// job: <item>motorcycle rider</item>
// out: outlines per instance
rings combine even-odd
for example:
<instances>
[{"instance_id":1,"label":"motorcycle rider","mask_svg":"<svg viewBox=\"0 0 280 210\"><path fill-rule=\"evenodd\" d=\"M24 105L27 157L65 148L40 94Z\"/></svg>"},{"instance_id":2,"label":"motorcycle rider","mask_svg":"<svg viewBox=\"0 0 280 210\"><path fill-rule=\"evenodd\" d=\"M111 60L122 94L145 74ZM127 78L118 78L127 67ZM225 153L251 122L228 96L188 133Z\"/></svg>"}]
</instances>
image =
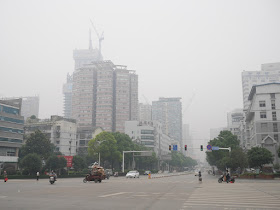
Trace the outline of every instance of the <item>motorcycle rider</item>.
<instances>
[{"instance_id":1,"label":"motorcycle rider","mask_svg":"<svg viewBox=\"0 0 280 210\"><path fill-rule=\"evenodd\" d=\"M226 170L226 181L229 182L230 180L230 175L228 170Z\"/></svg>"},{"instance_id":2,"label":"motorcycle rider","mask_svg":"<svg viewBox=\"0 0 280 210\"><path fill-rule=\"evenodd\" d=\"M56 173L52 170L49 174L50 178L52 175L54 177L54 181L56 181L57 177Z\"/></svg>"}]
</instances>

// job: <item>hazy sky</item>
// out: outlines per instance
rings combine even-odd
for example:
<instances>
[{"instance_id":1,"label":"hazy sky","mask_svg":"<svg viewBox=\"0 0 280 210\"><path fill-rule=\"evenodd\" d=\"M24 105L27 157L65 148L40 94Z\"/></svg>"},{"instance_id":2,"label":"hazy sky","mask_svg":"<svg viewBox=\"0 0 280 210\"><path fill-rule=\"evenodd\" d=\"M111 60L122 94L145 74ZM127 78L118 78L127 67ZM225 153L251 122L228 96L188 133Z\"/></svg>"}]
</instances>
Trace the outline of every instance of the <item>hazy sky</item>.
<instances>
[{"instance_id":1,"label":"hazy sky","mask_svg":"<svg viewBox=\"0 0 280 210\"><path fill-rule=\"evenodd\" d=\"M236 108L242 108L242 95L241 74L242 70L260 70L261 63L280 62L280 1L274 0L235 0L231 1L223 0L198 0L142 1L122 0L103 1L39 0L29 1L0 0L0 97L25 96L40 95L40 118L47 118L55 114L63 115L63 101L62 86L66 81L66 76L68 72L72 74L74 69L73 49L88 49L88 32L91 25L89 19L93 19L100 33L104 30L105 39L102 45L102 52L104 59L111 60L116 64L127 65L129 69L135 70L139 76L139 102L145 102L143 95L151 102L161 97L182 97L183 106L187 107L193 94L194 98L188 109L184 113L183 121L190 124L191 134L195 139L209 139L209 128L226 127L226 113ZM92 32L94 46L98 46L96 34Z\"/></svg>"}]
</instances>

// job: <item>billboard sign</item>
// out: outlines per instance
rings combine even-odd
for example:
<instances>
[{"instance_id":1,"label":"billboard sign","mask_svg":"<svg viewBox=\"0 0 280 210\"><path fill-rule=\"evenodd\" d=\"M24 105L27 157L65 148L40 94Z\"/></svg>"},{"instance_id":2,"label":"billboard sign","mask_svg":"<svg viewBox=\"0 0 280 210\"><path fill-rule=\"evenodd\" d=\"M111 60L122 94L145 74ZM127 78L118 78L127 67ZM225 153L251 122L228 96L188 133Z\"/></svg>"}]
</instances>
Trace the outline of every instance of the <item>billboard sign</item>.
<instances>
[{"instance_id":1,"label":"billboard sign","mask_svg":"<svg viewBox=\"0 0 280 210\"><path fill-rule=\"evenodd\" d=\"M73 165L73 156L63 156L59 155L58 157L64 157L66 159L67 163L67 167L71 168Z\"/></svg>"}]
</instances>

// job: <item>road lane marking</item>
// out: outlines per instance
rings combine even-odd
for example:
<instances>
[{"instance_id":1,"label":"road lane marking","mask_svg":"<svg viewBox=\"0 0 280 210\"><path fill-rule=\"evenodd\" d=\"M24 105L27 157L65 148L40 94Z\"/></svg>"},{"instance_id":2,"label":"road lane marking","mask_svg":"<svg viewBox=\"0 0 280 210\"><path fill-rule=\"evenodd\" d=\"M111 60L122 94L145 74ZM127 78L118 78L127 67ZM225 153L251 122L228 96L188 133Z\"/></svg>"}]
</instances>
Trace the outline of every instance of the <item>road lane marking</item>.
<instances>
[{"instance_id":1,"label":"road lane marking","mask_svg":"<svg viewBox=\"0 0 280 210\"><path fill-rule=\"evenodd\" d=\"M97 197L105 198L103 197L108 197L118 195L129 193L130 192L120 192L118 193L109 194L100 196Z\"/></svg>"},{"instance_id":2,"label":"road lane marking","mask_svg":"<svg viewBox=\"0 0 280 210\"><path fill-rule=\"evenodd\" d=\"M211 204L212 206L221 207L225 207L225 206L237 208L244 208L255 209L253 208L260 209L279 209L279 207L278 206L272 207L274 206L268 206L262 207L258 205L259 206L249 205L239 205L223 204ZM204 204L192 203L190 204L184 204L184 206L182 207L186 208L190 206L209 206L209 204Z\"/></svg>"},{"instance_id":3,"label":"road lane marking","mask_svg":"<svg viewBox=\"0 0 280 210\"><path fill-rule=\"evenodd\" d=\"M209 201L208 200L207 205L209 204L214 205L219 204L223 205L221 204L228 205L234 205L238 206L241 205L239 206L246 205L254 205L258 204L260 206L264 206L262 205L269 206L273 206L278 205L280 204L279 200L278 202L263 204L263 200L259 202L261 202L262 203L251 202L241 201L243 202L234 201L236 202L232 201L231 202L225 201L227 202L219 201L211 201L213 202ZM192 201L189 201L185 202L185 205L194 204L198 204L205 205L200 203L202 202Z\"/></svg>"},{"instance_id":4,"label":"road lane marking","mask_svg":"<svg viewBox=\"0 0 280 210\"><path fill-rule=\"evenodd\" d=\"M135 196L142 196L140 197L145 196L150 196L148 195L132 195Z\"/></svg>"},{"instance_id":5,"label":"road lane marking","mask_svg":"<svg viewBox=\"0 0 280 210\"><path fill-rule=\"evenodd\" d=\"M2 198L6 198L8 196L0 196L0 200Z\"/></svg>"}]
</instances>

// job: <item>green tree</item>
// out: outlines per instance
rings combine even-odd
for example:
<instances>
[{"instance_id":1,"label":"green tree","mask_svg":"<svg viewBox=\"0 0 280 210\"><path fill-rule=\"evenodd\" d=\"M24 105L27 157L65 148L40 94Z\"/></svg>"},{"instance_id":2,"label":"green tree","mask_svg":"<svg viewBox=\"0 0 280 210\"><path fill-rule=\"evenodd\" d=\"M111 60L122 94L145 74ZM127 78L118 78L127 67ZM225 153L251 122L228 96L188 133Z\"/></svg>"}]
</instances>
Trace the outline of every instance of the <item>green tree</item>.
<instances>
[{"instance_id":1,"label":"green tree","mask_svg":"<svg viewBox=\"0 0 280 210\"><path fill-rule=\"evenodd\" d=\"M29 173L30 174L34 174L38 171L40 171L42 166L42 162L40 157L39 155L35 153L33 153L26 155L20 162L20 168L27 170Z\"/></svg>"},{"instance_id":2,"label":"green tree","mask_svg":"<svg viewBox=\"0 0 280 210\"><path fill-rule=\"evenodd\" d=\"M111 133L103 131L99 134L93 139L89 141L88 146L88 150L89 154L93 156L94 155L97 153L100 153L101 161L102 162L108 161L111 165L112 169L114 166L114 162L115 160L120 161L122 157L120 152L118 150L117 146L117 142L113 135Z\"/></svg>"},{"instance_id":3,"label":"green tree","mask_svg":"<svg viewBox=\"0 0 280 210\"><path fill-rule=\"evenodd\" d=\"M213 166L213 165L217 166L220 170L224 170L225 169L231 165L231 161L229 151L225 150L217 150L219 151L214 151L207 153L206 154L206 159L209 164ZM229 131L221 131L218 137L213 139L214 140L210 140L208 144L219 147L224 148L232 147L231 148L232 153L235 149L240 148L239 145L239 140L238 140L236 135L234 135Z\"/></svg>"},{"instance_id":4,"label":"green tree","mask_svg":"<svg viewBox=\"0 0 280 210\"><path fill-rule=\"evenodd\" d=\"M49 157L46 162L46 169L47 167L50 171L52 170L57 171L55 170L59 170L67 166L67 160L63 157L59 157L55 155L53 155Z\"/></svg>"},{"instance_id":5,"label":"green tree","mask_svg":"<svg viewBox=\"0 0 280 210\"><path fill-rule=\"evenodd\" d=\"M186 157L180 152L176 151L172 151L171 154L172 160L170 161L170 165L172 165L172 166L177 168L178 170L182 170L184 166L185 167L191 167L197 165L197 162L191 158L190 157Z\"/></svg>"},{"instance_id":6,"label":"green tree","mask_svg":"<svg viewBox=\"0 0 280 210\"><path fill-rule=\"evenodd\" d=\"M249 166L253 168L256 167L263 168L261 167L265 164L273 163L274 157L273 159L273 154L268 150L266 148L258 147L252 147L247 153L248 160Z\"/></svg>"},{"instance_id":7,"label":"green tree","mask_svg":"<svg viewBox=\"0 0 280 210\"><path fill-rule=\"evenodd\" d=\"M35 132L28 136L27 135L26 144L21 147L20 150L20 155L19 153L20 159L28 154L35 153L39 155L40 157L45 159L46 160L53 152L55 147L46 136L46 135L41 132L40 130L36 130Z\"/></svg>"},{"instance_id":8,"label":"green tree","mask_svg":"<svg viewBox=\"0 0 280 210\"><path fill-rule=\"evenodd\" d=\"M247 154L241 149L243 148L235 148L230 154L230 160L229 167L233 170L231 171L235 171L239 166L241 170L241 171L248 166Z\"/></svg>"},{"instance_id":9,"label":"green tree","mask_svg":"<svg viewBox=\"0 0 280 210\"><path fill-rule=\"evenodd\" d=\"M80 171L85 168L87 167L85 160L85 159L79 156L74 156L73 159L73 166L75 171Z\"/></svg>"}]
</instances>

